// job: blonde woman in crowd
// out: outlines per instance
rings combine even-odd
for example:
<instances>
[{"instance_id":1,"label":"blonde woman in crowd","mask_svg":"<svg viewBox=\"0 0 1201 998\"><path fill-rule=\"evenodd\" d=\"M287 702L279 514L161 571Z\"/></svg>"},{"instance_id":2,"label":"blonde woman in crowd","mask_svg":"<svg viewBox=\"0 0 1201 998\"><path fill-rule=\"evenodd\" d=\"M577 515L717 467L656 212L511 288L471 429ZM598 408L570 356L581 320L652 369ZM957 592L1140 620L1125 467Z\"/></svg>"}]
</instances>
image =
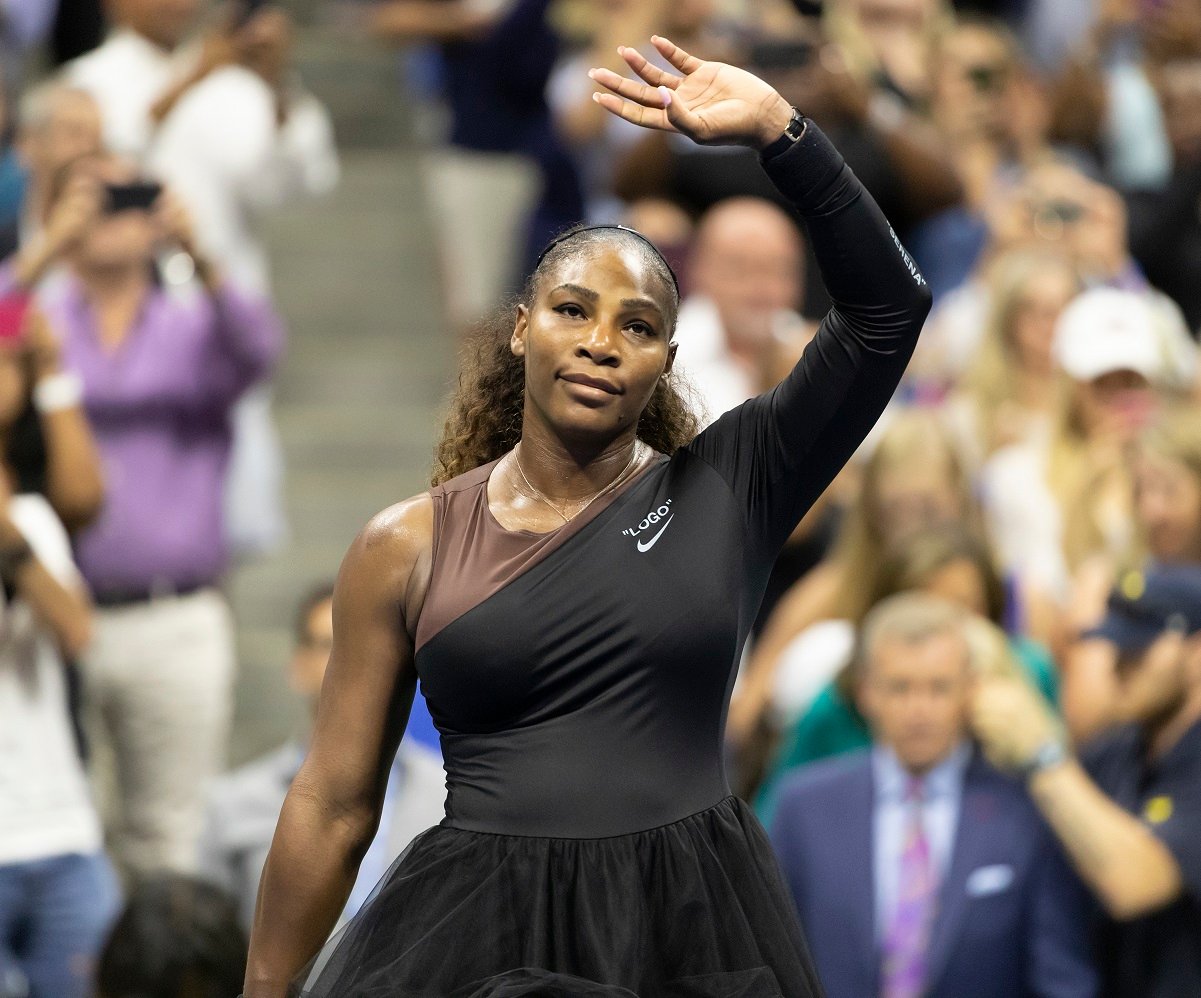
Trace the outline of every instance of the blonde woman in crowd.
<instances>
[{"instance_id":1,"label":"blonde woman in crowd","mask_svg":"<svg viewBox=\"0 0 1201 998\"><path fill-rule=\"evenodd\" d=\"M785 650L799 634L822 620L859 620L867 608L881 562L881 552L891 550L903 539L926 527L959 522L980 523L968 476L950 434L935 413L908 410L893 417L864 465L859 493L847 513L833 554L785 594L758 641L732 702L727 731L730 741L739 747L751 740L771 703L777 684L777 672ZM819 676L807 665L808 681L814 693L831 673Z\"/></svg>"},{"instance_id":2,"label":"blonde woman in crowd","mask_svg":"<svg viewBox=\"0 0 1201 998\"><path fill-rule=\"evenodd\" d=\"M1141 584L1142 570L1154 565L1189 563L1201 564L1201 409L1181 406L1170 410L1141 434L1131 457L1134 537L1130 547L1119 557L1104 554L1088 559L1075 574L1067 618L1070 638L1099 624L1105 614L1107 596L1116 584L1131 594ZM1117 688L1112 645L1095 639L1072 642L1065 659L1064 709L1073 737L1084 740L1110 725Z\"/></svg>"},{"instance_id":3,"label":"blonde woman in crowd","mask_svg":"<svg viewBox=\"0 0 1201 998\"><path fill-rule=\"evenodd\" d=\"M1176 373L1151 304L1140 294L1102 288L1084 292L1066 308L1056 328L1055 356L1067 379L1048 438L1005 447L990 459L982 471L981 484L988 524L1004 568L1015 574L1031 602L1044 608L1030 621L1034 635L1058 648L1063 644L1061 609L1070 597L1072 576L1091 555L1123 552L1131 545L1132 486L1129 456L1131 445L1172 391Z\"/></svg>"},{"instance_id":4,"label":"blonde woman in crowd","mask_svg":"<svg viewBox=\"0 0 1201 998\"><path fill-rule=\"evenodd\" d=\"M1003 578L999 575L983 538L977 532L959 527L944 526L915 533L882 562L873 588L868 590L861 617L836 622L846 637L835 678L825 684L804 714L791 720L784 731L780 751L758 794L757 808L763 820L770 822L779 781L792 770L824 758L865 747L871 743L870 730L857 705L856 634L870 610L897 593L917 591L939 597L967 609L979 625L972 633L973 653L981 670L990 674L1023 675L1051 704L1058 704L1059 688L1058 672L1045 647L1015 633L1005 634L1005 626L1012 630L1020 609L1011 605ZM796 647L805 639L803 635L789 649Z\"/></svg>"},{"instance_id":5,"label":"blonde woman in crowd","mask_svg":"<svg viewBox=\"0 0 1201 998\"><path fill-rule=\"evenodd\" d=\"M1063 309L1080 290L1080 282L1074 270L1062 255L1044 252L1018 251L1000 258L992 273L992 292L988 317L975 360L946 406L946 417L959 440L969 465L976 468L995 451L1011 444L1041 440L1049 433L1062 383L1052 350L1055 325Z\"/></svg>"}]
</instances>

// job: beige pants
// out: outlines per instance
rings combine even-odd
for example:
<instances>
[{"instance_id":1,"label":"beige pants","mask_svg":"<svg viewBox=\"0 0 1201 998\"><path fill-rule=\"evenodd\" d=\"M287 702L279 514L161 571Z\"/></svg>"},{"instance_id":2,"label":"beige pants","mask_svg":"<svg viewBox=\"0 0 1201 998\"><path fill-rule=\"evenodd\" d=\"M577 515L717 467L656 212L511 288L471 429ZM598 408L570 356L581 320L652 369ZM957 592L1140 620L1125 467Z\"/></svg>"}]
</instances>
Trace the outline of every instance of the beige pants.
<instances>
[{"instance_id":1,"label":"beige pants","mask_svg":"<svg viewBox=\"0 0 1201 998\"><path fill-rule=\"evenodd\" d=\"M96 611L93 640L83 660L85 703L97 794L113 854L125 872L135 874L165 869L188 872L196 868L197 840L203 826L205 797L210 781L223 769L232 712L235 654L233 623L228 604L216 590L203 590L186 596L157 598L146 603Z\"/></svg>"},{"instance_id":2,"label":"beige pants","mask_svg":"<svg viewBox=\"0 0 1201 998\"><path fill-rule=\"evenodd\" d=\"M500 303L501 296L511 288L521 256L524 227L541 188L537 166L525 157L512 154L470 152L450 146L424 154L422 163L423 185L438 250L445 316L452 329L458 330L481 318Z\"/></svg>"}]
</instances>

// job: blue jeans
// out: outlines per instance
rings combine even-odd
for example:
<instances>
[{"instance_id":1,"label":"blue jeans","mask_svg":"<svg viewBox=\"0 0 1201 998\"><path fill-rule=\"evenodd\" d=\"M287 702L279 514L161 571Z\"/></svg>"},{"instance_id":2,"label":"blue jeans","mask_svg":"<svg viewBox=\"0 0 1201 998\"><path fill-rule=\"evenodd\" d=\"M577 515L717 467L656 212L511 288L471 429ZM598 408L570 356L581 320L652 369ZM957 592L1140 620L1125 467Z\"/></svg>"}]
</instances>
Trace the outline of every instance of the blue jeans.
<instances>
[{"instance_id":1,"label":"blue jeans","mask_svg":"<svg viewBox=\"0 0 1201 998\"><path fill-rule=\"evenodd\" d=\"M118 912L120 898L116 877L106 856L101 853L89 855L70 854L34 861L0 866L0 996L7 995L6 986L20 995L28 989L29 998L87 998L91 995L95 963L109 929Z\"/></svg>"}]
</instances>

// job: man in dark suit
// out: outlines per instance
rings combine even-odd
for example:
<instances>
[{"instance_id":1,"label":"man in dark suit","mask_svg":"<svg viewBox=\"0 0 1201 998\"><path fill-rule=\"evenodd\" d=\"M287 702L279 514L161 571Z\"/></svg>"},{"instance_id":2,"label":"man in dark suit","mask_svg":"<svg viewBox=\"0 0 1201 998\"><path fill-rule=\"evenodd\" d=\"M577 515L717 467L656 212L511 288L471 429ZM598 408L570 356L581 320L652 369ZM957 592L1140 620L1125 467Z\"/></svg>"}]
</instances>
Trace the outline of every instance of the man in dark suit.
<instances>
[{"instance_id":1,"label":"man in dark suit","mask_svg":"<svg viewBox=\"0 0 1201 998\"><path fill-rule=\"evenodd\" d=\"M783 788L771 833L829 998L1092 998L1099 988L1089 952L1087 898L1020 783L996 771L976 750L967 732L973 680L962 611L932 596L904 593L878 606L864 623L860 701L876 742L873 749L803 769Z\"/></svg>"}]
</instances>

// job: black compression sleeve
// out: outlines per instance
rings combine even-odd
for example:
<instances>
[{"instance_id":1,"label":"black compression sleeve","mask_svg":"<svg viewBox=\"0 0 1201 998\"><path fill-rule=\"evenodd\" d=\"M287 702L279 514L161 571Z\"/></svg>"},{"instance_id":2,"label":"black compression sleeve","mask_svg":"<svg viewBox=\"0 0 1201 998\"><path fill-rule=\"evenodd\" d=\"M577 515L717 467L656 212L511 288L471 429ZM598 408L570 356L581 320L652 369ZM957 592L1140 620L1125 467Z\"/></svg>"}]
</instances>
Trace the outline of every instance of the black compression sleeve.
<instances>
[{"instance_id":1,"label":"black compression sleeve","mask_svg":"<svg viewBox=\"0 0 1201 998\"><path fill-rule=\"evenodd\" d=\"M772 558L800 518L858 447L889 401L908 362L931 301L927 285L872 198L819 129L810 121L803 137L789 149L763 164L770 177L800 213L834 304L794 370L775 389L726 414L692 443L689 448L718 471L741 500L753 539Z\"/></svg>"}]
</instances>

